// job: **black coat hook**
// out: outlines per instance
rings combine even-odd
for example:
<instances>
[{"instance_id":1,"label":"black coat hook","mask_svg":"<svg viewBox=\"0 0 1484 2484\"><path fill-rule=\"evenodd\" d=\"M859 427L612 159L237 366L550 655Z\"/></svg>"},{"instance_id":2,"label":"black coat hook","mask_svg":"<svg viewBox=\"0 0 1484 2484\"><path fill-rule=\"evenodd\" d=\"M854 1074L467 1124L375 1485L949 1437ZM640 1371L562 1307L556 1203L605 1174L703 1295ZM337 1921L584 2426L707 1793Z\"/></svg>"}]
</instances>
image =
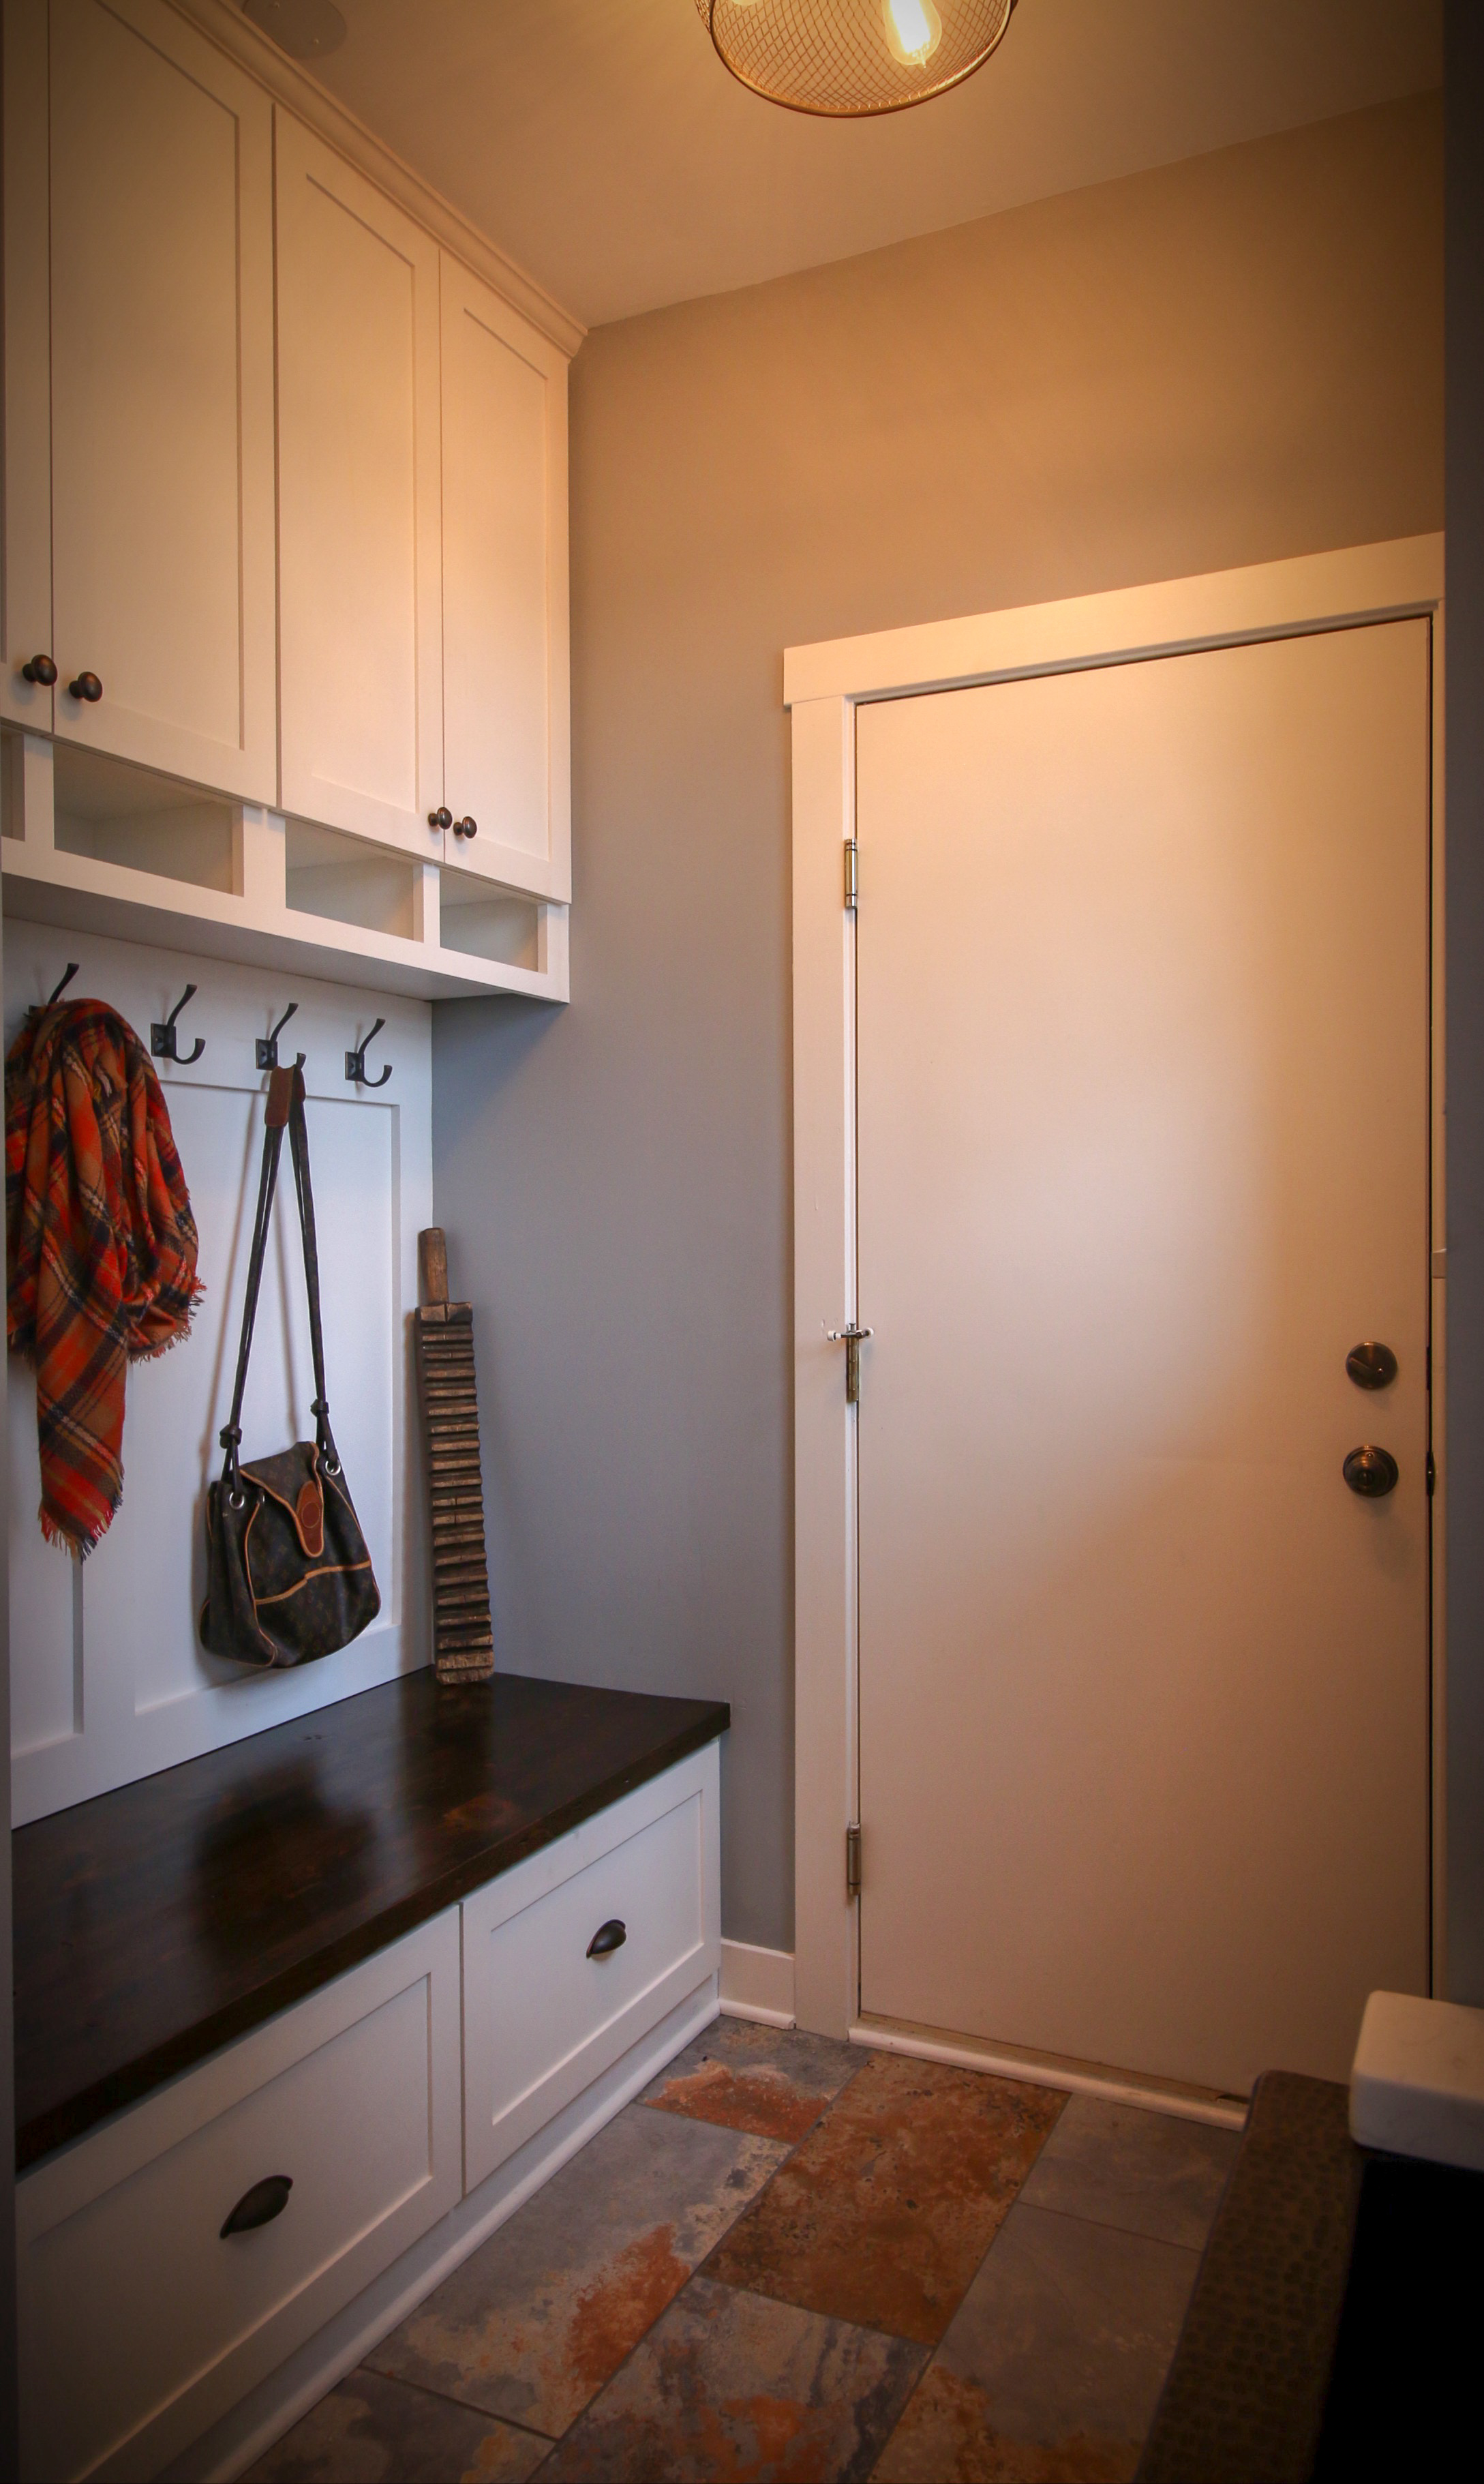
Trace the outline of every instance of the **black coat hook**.
<instances>
[{"instance_id":1,"label":"black coat hook","mask_svg":"<svg viewBox=\"0 0 1484 2484\"><path fill-rule=\"evenodd\" d=\"M378 1016L371 1029L357 1049L346 1051L344 1075L347 1081L372 1088L378 1088L386 1084L391 1074L391 1066L390 1063L383 1067L379 1077L372 1078L366 1073L365 1053L370 1042L386 1023L384 1017Z\"/></svg>"},{"instance_id":2,"label":"black coat hook","mask_svg":"<svg viewBox=\"0 0 1484 2484\"><path fill-rule=\"evenodd\" d=\"M46 1008L54 1007L67 987L79 971L78 961L69 961L49 997Z\"/></svg>"},{"instance_id":3,"label":"black coat hook","mask_svg":"<svg viewBox=\"0 0 1484 2484\"><path fill-rule=\"evenodd\" d=\"M291 1002L266 1038L258 1038L256 1043L256 1062L258 1069L276 1069L279 1066L278 1038L285 1024L296 1013L298 1003Z\"/></svg>"},{"instance_id":4,"label":"black coat hook","mask_svg":"<svg viewBox=\"0 0 1484 2484\"><path fill-rule=\"evenodd\" d=\"M181 1011L196 993L198 986L193 983L188 983L180 998L165 1022L151 1022L150 1046L152 1055L185 1066L195 1062L205 1051L204 1039L197 1039L193 1051L185 1056L179 1052L176 1020Z\"/></svg>"}]
</instances>

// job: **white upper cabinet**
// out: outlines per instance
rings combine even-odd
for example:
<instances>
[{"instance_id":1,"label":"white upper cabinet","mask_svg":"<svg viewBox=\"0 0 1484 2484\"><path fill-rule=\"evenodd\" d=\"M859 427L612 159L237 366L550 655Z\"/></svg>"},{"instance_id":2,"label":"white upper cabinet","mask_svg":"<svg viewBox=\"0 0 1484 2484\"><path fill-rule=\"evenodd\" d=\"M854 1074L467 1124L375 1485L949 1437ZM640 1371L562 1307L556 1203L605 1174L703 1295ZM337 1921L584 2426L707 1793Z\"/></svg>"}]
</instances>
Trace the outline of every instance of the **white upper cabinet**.
<instances>
[{"instance_id":1,"label":"white upper cabinet","mask_svg":"<svg viewBox=\"0 0 1484 2484\"><path fill-rule=\"evenodd\" d=\"M80 743L260 801L275 796L271 106L257 86L160 0L7 0L7 396L20 426L7 446L6 713ZM16 666L43 651L58 666L49 716L40 710ZM49 427L34 402L49 366Z\"/></svg>"},{"instance_id":2,"label":"white upper cabinet","mask_svg":"<svg viewBox=\"0 0 1484 2484\"><path fill-rule=\"evenodd\" d=\"M566 357L446 253L441 274L443 520L444 799L455 824L472 818L475 835L449 829L447 860L519 890L564 902L570 897Z\"/></svg>"},{"instance_id":3,"label":"white upper cabinet","mask_svg":"<svg viewBox=\"0 0 1484 2484\"><path fill-rule=\"evenodd\" d=\"M438 245L314 136L281 111L278 116L278 378L279 393L282 804L290 814L392 843L427 861L442 859L443 837L427 821L443 800L441 647Z\"/></svg>"},{"instance_id":4,"label":"white upper cabinet","mask_svg":"<svg viewBox=\"0 0 1484 2484\"><path fill-rule=\"evenodd\" d=\"M0 573L0 720L448 871L442 912L453 950L539 973L552 920L506 921L510 907L565 907L571 891L566 352L378 185L379 150L348 130L343 155L273 96L173 0L3 0L4 551ZM410 936L441 946L439 882L414 874Z\"/></svg>"},{"instance_id":5,"label":"white upper cabinet","mask_svg":"<svg viewBox=\"0 0 1484 2484\"><path fill-rule=\"evenodd\" d=\"M45 680L26 680L23 668L39 658L51 665L49 273L47 238L46 10L13 1L0 12L3 44L4 296L6 338L3 419L5 476L3 595L0 599L0 716L42 733L52 730L54 692Z\"/></svg>"}]
</instances>

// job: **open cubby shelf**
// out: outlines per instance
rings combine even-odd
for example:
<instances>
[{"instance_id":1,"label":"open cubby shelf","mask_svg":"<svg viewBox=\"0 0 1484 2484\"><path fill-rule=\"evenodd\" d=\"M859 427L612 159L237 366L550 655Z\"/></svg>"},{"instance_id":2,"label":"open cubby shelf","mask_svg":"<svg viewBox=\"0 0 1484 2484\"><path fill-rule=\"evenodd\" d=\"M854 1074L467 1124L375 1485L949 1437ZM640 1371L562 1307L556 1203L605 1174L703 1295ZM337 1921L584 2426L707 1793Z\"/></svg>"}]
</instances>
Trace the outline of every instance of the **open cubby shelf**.
<instances>
[{"instance_id":1,"label":"open cubby shelf","mask_svg":"<svg viewBox=\"0 0 1484 2484\"><path fill-rule=\"evenodd\" d=\"M7 733L3 750L0 880L6 913L20 919L132 938L244 963L289 966L329 979L429 999L506 992L564 1002L568 997L567 908L381 844L223 796L107 757L30 734Z\"/></svg>"}]
</instances>

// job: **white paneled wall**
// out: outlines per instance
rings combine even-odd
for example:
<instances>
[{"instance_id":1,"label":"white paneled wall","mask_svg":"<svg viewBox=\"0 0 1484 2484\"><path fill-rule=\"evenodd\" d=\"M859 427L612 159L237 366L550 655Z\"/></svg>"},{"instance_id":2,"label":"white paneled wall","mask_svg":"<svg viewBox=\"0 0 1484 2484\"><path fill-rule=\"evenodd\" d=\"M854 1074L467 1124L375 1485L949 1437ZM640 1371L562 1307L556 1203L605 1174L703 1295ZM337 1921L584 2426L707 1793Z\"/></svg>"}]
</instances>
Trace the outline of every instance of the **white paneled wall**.
<instances>
[{"instance_id":1,"label":"white paneled wall","mask_svg":"<svg viewBox=\"0 0 1484 2484\"><path fill-rule=\"evenodd\" d=\"M20 1822L356 1692L427 1660L425 1529L407 1315L416 1302L416 1233L431 1221L429 1005L19 922L5 924L5 1040L9 1047L27 1006L48 995L69 958L81 961L70 993L99 997L121 1011L145 1041L191 980L201 986L179 1020L182 1052L201 1035L207 1048L193 1066L157 1063L199 1228L204 1294L190 1337L127 1377L123 1502L102 1543L82 1566L40 1537L33 1376L9 1359L13 1790ZM292 999L299 1008L280 1040L284 1062L304 1050L332 1420L383 1592L379 1621L349 1648L295 1672L265 1675L208 1657L195 1635L203 1584L203 1498L229 1403L259 1160L265 1073L256 1068L254 1044ZM245 1460L312 1435L312 1381L294 1192L285 1150L243 1418ZM368 1057L373 1075L390 1060L393 1076L375 1093L346 1082L343 1057L381 1014L389 1019Z\"/></svg>"}]
</instances>

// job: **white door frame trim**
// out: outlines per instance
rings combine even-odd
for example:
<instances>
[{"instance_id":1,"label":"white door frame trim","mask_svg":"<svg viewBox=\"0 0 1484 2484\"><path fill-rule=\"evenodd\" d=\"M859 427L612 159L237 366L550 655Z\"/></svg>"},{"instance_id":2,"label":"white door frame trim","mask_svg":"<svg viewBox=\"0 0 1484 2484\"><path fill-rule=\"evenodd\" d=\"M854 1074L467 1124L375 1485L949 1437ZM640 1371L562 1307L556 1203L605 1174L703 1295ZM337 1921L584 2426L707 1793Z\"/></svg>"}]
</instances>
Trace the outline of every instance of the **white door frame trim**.
<instances>
[{"instance_id":1,"label":"white door frame trim","mask_svg":"<svg viewBox=\"0 0 1484 2484\"><path fill-rule=\"evenodd\" d=\"M854 916L844 906L843 846L854 828L854 713L859 703L1419 615L1433 622L1433 1440L1442 1450L1444 1376L1442 631L1444 538L1439 533L791 649L784 656L784 701L792 710L795 1276L796 1723L796 2010L799 2027L843 2038L859 2025L858 1907L847 1897L845 1828L858 1818L855 1412L845 1404L842 1352L827 1336L856 1319ZM1444 1485L1440 1454L1432 1546L1433 1989L1444 1989L1444 1624L1441 1559Z\"/></svg>"}]
</instances>

